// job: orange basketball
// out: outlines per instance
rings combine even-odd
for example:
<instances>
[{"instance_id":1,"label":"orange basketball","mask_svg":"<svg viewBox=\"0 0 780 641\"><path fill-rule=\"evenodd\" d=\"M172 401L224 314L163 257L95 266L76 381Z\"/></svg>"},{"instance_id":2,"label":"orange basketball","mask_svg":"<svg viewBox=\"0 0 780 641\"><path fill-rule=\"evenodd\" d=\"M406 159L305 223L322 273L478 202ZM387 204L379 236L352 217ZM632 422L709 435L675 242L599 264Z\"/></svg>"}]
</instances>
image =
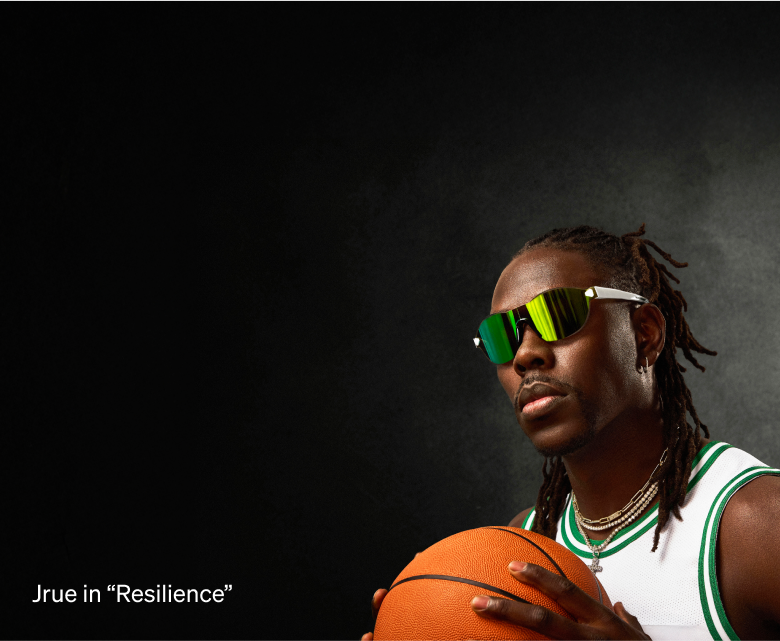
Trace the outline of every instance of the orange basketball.
<instances>
[{"instance_id":1,"label":"orange basketball","mask_svg":"<svg viewBox=\"0 0 780 641\"><path fill-rule=\"evenodd\" d=\"M398 576L382 603L376 623L374 636L376 640L403 639L539 639L539 634L513 625L480 617L470 607L471 598L480 594L517 599L546 607L554 612L571 618L557 603L537 590L518 581L511 575L507 567L512 560L528 562L565 576L592 597L611 608L612 604L603 588L587 566L572 552L547 537L518 528L498 526L468 530L449 537L433 545L417 556Z\"/></svg>"}]
</instances>

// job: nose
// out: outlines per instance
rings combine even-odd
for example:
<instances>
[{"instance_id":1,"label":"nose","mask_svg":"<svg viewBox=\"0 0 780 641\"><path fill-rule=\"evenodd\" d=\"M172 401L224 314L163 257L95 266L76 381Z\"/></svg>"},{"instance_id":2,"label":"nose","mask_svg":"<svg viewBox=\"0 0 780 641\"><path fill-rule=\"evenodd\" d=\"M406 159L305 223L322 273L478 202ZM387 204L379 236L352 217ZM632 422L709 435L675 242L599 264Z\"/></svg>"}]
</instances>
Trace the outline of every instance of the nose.
<instances>
[{"instance_id":1,"label":"nose","mask_svg":"<svg viewBox=\"0 0 780 641\"><path fill-rule=\"evenodd\" d=\"M548 369L553 365L554 357L550 344L542 339L529 325L525 324L522 327L522 340L513 360L513 367L516 373L522 376L530 369Z\"/></svg>"}]
</instances>

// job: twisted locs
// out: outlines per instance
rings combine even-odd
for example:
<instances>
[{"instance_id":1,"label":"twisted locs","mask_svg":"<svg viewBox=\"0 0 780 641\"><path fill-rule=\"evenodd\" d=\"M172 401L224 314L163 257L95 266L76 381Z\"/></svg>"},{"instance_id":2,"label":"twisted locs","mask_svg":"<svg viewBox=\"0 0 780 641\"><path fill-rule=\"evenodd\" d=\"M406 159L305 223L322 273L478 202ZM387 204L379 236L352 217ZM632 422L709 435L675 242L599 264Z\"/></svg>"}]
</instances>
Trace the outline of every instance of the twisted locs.
<instances>
[{"instance_id":1,"label":"twisted locs","mask_svg":"<svg viewBox=\"0 0 780 641\"><path fill-rule=\"evenodd\" d=\"M659 513L652 551L657 549L660 533L668 521L670 513L681 520L680 508L685 498L693 460L701 445L701 432L709 439L709 429L701 421L693 404L691 394L682 375L686 370L677 359L677 350L681 350L686 359L704 373L705 369L692 353L716 355L715 351L703 347L693 335L683 314L687 309L687 303L682 293L671 286L670 281L681 282L665 265L657 261L648 249L653 248L663 259L676 268L686 267L687 263L678 262L651 240L644 239L645 223L637 230L619 237L590 226L555 229L526 243L516 256L532 249L547 247L581 252L600 268L605 269L610 279L609 286L642 295L659 308L666 321L666 343L655 364L655 374L661 398L664 443L669 449L669 454L655 477L659 482ZM571 487L560 456L544 460L542 467L543 481L537 499L533 530L552 538L556 536L557 524ZM693 426L686 421L688 412L693 420Z\"/></svg>"}]
</instances>

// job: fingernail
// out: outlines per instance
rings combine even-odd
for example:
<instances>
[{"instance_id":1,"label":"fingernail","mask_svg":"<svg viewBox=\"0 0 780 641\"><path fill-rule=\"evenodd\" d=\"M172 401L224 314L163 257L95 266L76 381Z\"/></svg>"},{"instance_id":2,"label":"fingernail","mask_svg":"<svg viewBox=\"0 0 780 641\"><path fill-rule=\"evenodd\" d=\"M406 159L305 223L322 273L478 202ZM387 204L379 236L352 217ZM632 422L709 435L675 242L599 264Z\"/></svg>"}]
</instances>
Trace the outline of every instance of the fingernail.
<instances>
[{"instance_id":1,"label":"fingernail","mask_svg":"<svg viewBox=\"0 0 780 641\"><path fill-rule=\"evenodd\" d=\"M477 596L473 598L471 603L473 608L479 610L484 610L488 607L490 600L487 596Z\"/></svg>"},{"instance_id":2,"label":"fingernail","mask_svg":"<svg viewBox=\"0 0 780 641\"><path fill-rule=\"evenodd\" d=\"M523 562L516 561L512 561L508 567L511 571L516 572L520 572L524 571L527 566L527 563Z\"/></svg>"},{"instance_id":3,"label":"fingernail","mask_svg":"<svg viewBox=\"0 0 780 641\"><path fill-rule=\"evenodd\" d=\"M374 594L372 598L372 601L375 600L380 590L378 589Z\"/></svg>"}]
</instances>

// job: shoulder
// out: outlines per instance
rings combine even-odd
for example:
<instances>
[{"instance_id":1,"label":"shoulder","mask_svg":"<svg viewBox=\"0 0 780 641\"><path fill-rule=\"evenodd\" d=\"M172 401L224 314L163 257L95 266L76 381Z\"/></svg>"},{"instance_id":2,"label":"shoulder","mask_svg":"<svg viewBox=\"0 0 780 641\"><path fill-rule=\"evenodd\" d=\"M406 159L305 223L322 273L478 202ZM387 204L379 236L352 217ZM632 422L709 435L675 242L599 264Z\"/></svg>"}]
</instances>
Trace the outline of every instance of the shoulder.
<instances>
[{"instance_id":1,"label":"shoulder","mask_svg":"<svg viewBox=\"0 0 780 641\"><path fill-rule=\"evenodd\" d=\"M774 505L780 505L780 495L777 494L780 489L780 475L764 474L742 487L739 491L735 493L726 509L727 512L731 506L735 506L737 510L762 510L767 508L771 509Z\"/></svg>"},{"instance_id":2,"label":"shoulder","mask_svg":"<svg viewBox=\"0 0 780 641\"><path fill-rule=\"evenodd\" d=\"M753 480L738 490L729 501L724 509L718 531L717 548L717 571L719 587L728 618L734 622L736 630L738 621L755 619L780 628L780 601L776 596L780 590L780 537L780 482L780 476L763 475Z\"/></svg>"},{"instance_id":3,"label":"shoulder","mask_svg":"<svg viewBox=\"0 0 780 641\"><path fill-rule=\"evenodd\" d=\"M719 537L738 538L743 541L780 540L780 530L776 527L780 520L780 476L770 475L762 475L742 487L731 498L724 509L719 530ZM743 546L742 554L753 553Z\"/></svg>"},{"instance_id":4,"label":"shoulder","mask_svg":"<svg viewBox=\"0 0 780 641\"><path fill-rule=\"evenodd\" d=\"M529 507L521 512L512 519L508 525L509 527L513 527L522 528L523 523L528 515L536 508L534 507Z\"/></svg>"}]
</instances>

